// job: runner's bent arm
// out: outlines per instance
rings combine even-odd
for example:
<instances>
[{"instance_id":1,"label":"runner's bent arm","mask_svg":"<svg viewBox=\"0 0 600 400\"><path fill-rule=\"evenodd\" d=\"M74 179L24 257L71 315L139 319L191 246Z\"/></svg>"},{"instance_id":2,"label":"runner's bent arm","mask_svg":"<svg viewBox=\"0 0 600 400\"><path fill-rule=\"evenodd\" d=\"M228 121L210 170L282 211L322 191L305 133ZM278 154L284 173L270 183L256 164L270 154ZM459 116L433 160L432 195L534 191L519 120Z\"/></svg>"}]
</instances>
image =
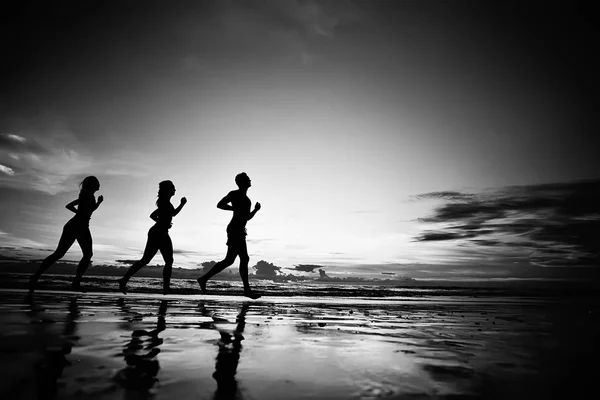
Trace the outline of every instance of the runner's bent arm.
<instances>
[{"instance_id":1,"label":"runner's bent arm","mask_svg":"<svg viewBox=\"0 0 600 400\"><path fill-rule=\"evenodd\" d=\"M74 207L79 204L79 199L77 199L71 202L66 205L66 208L74 213L77 213L77 208Z\"/></svg>"},{"instance_id":2,"label":"runner's bent arm","mask_svg":"<svg viewBox=\"0 0 600 400\"><path fill-rule=\"evenodd\" d=\"M100 195L97 200L97 201L94 206L93 211L95 211L103 201L103 197L104 196Z\"/></svg>"},{"instance_id":3,"label":"runner's bent arm","mask_svg":"<svg viewBox=\"0 0 600 400\"><path fill-rule=\"evenodd\" d=\"M218 208L223 210L232 211L234 210L232 205L227 204L231 202L231 192L218 202L217 207Z\"/></svg>"},{"instance_id":4,"label":"runner's bent arm","mask_svg":"<svg viewBox=\"0 0 600 400\"><path fill-rule=\"evenodd\" d=\"M259 202L257 202L253 211L249 214L248 221L253 218L257 211L259 211L261 208L261 206Z\"/></svg>"},{"instance_id":5,"label":"runner's bent arm","mask_svg":"<svg viewBox=\"0 0 600 400\"><path fill-rule=\"evenodd\" d=\"M175 209L174 210L172 215L175 216L180 212L183 207L187 202L187 199L184 197L182 197L180 203L180 205Z\"/></svg>"}]
</instances>

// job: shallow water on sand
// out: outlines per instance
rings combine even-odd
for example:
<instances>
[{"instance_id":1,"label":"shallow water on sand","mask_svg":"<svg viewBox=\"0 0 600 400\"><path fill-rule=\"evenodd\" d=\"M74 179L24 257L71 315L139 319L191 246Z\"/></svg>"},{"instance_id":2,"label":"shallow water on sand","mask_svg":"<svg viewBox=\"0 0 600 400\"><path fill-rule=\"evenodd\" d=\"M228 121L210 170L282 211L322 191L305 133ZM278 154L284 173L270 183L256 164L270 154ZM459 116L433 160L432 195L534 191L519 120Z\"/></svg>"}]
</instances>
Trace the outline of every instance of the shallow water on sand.
<instances>
[{"instance_id":1,"label":"shallow water on sand","mask_svg":"<svg viewBox=\"0 0 600 400\"><path fill-rule=\"evenodd\" d=\"M598 332L600 310L596 303L542 301L536 302L478 302L455 299L424 298L417 301L357 299L265 297L254 301L234 296L160 296L143 294L120 296L110 293L40 292L28 298L23 291L0 291L0 399L31 398L154 399L310 399L487 398L549 398L555 395L573 396L591 387L592 371L583 363L595 359L593 345Z\"/></svg>"}]
</instances>

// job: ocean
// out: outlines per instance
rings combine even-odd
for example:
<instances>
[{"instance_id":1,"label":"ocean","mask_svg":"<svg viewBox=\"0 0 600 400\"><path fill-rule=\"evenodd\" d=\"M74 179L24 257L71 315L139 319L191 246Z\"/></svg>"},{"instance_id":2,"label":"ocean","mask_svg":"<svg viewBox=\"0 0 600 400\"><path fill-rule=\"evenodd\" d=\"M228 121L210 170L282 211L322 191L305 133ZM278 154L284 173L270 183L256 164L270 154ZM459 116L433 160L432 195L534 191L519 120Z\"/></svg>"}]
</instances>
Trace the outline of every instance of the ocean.
<instances>
[{"instance_id":1,"label":"ocean","mask_svg":"<svg viewBox=\"0 0 600 400\"><path fill-rule=\"evenodd\" d=\"M412 285L408 287L397 285L354 284L321 282L275 282L268 280L251 279L249 284L263 296L276 297L285 297L321 299L330 298L354 300L363 299L388 301L399 300L424 300L447 301L454 300L467 301L472 300L483 301L487 300L516 302L525 301L548 301L553 299L595 297L597 292L590 290L561 289L560 287L496 287L459 287L450 285L437 287ZM82 284L86 291L102 293L118 291L118 276L84 276ZM151 277L134 277L128 283L128 293L162 294L162 279ZM73 275L59 274L46 274L41 277L36 290L69 291ZM211 280L208 284L209 295L219 296L241 296L243 291L242 281ZM172 279L170 295L200 295L199 284L193 279ZM13 273L0 274L0 288L26 289L30 274Z\"/></svg>"}]
</instances>

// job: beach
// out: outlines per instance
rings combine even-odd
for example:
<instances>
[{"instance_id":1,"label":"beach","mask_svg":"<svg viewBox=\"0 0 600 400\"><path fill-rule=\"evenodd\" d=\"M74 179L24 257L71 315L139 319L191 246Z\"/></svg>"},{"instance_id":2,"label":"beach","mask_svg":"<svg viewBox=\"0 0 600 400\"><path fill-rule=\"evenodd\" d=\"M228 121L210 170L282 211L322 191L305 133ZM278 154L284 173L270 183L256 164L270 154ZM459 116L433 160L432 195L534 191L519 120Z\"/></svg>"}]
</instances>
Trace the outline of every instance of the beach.
<instances>
[{"instance_id":1,"label":"beach","mask_svg":"<svg viewBox=\"0 0 600 400\"><path fill-rule=\"evenodd\" d=\"M420 296L412 298L387 298L332 296L267 296L253 301L241 296L137 293L92 292L78 293L60 290L40 290L30 297L23 289L1 289L0 294L0 399L57 398L124 399L334 399L559 398L584 396L593 386L600 309L597 302L579 299L490 298L484 299L461 296Z\"/></svg>"}]
</instances>

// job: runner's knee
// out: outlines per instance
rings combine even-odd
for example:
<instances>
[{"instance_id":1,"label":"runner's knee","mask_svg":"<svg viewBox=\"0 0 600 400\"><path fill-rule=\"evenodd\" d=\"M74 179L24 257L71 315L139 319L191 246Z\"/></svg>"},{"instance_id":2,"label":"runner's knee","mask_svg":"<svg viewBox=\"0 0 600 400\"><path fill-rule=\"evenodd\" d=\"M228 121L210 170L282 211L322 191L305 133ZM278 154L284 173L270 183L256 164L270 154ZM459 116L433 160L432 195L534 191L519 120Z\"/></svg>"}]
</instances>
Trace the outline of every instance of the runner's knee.
<instances>
[{"instance_id":1,"label":"runner's knee","mask_svg":"<svg viewBox=\"0 0 600 400\"><path fill-rule=\"evenodd\" d=\"M227 267L233 264L235 260L235 257L226 257L225 259L221 261L221 264Z\"/></svg>"},{"instance_id":2,"label":"runner's knee","mask_svg":"<svg viewBox=\"0 0 600 400\"><path fill-rule=\"evenodd\" d=\"M62 250L58 250L56 251L47 258L54 261L53 262L60 259L64 257L66 253L67 252Z\"/></svg>"},{"instance_id":3,"label":"runner's knee","mask_svg":"<svg viewBox=\"0 0 600 400\"><path fill-rule=\"evenodd\" d=\"M136 264L147 265L153 259L149 257L141 257L143 258L136 262Z\"/></svg>"}]
</instances>

